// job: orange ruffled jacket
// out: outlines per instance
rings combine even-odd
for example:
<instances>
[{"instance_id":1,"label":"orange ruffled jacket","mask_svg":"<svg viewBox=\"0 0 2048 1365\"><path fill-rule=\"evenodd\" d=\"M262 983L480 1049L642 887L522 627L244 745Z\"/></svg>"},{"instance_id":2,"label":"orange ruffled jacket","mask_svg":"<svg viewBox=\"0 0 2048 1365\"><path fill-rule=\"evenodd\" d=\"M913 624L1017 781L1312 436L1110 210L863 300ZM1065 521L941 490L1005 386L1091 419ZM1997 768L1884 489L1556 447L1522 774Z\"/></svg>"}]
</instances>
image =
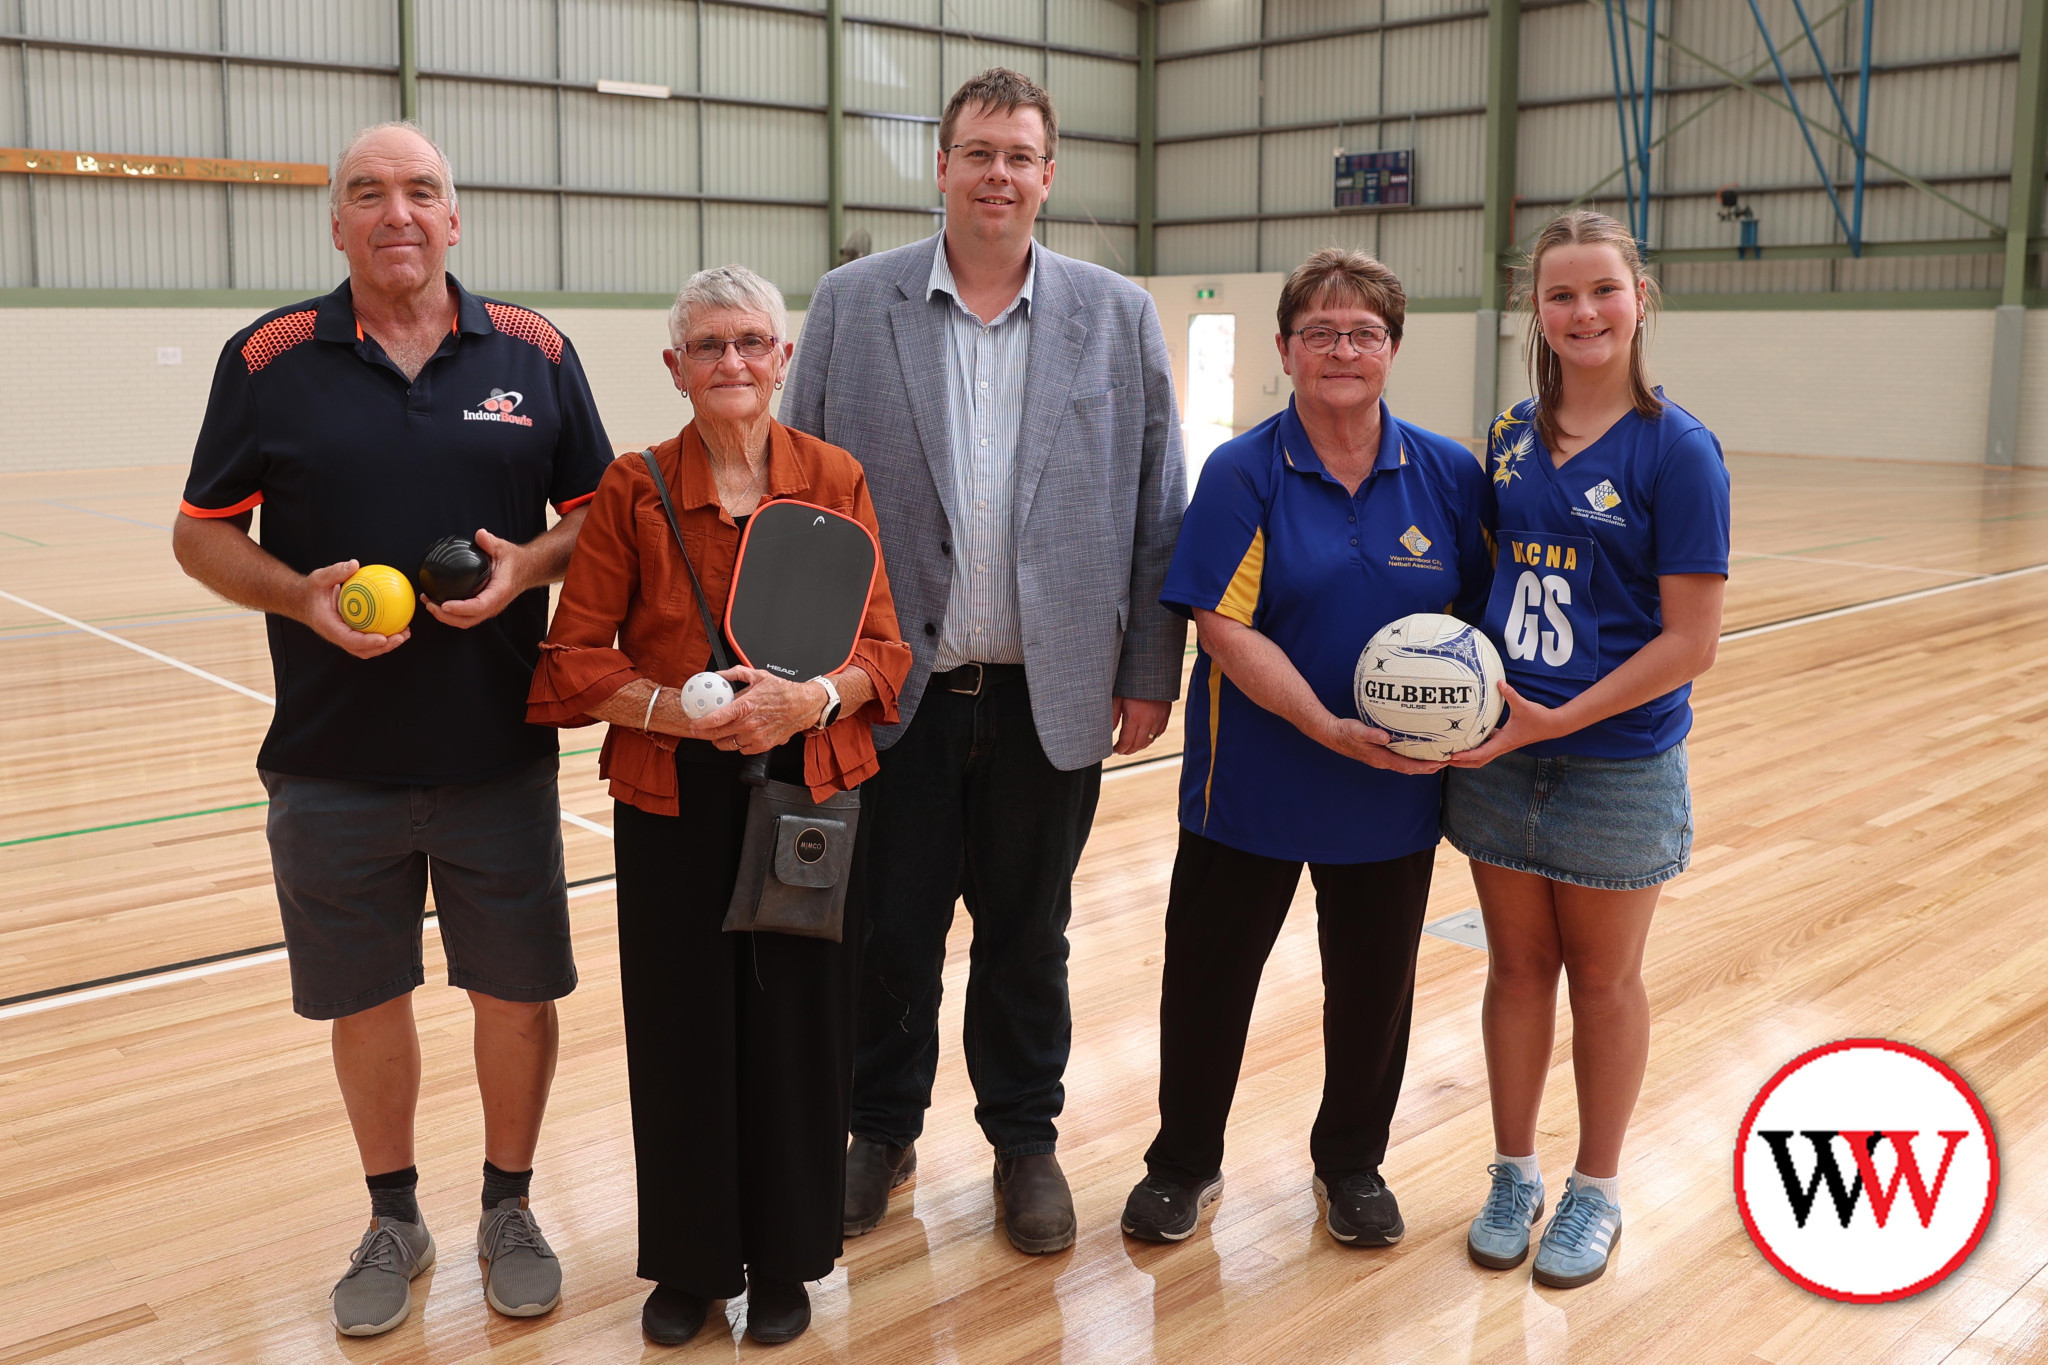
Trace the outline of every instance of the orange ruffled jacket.
<instances>
[{"instance_id":1,"label":"orange ruffled jacket","mask_svg":"<svg viewBox=\"0 0 2048 1365\"><path fill-rule=\"evenodd\" d=\"M638 452L614 460L601 480L576 544L559 602L530 690L526 718L531 723L568 728L596 723L588 710L639 678L673 688L710 667L710 647L689 581L649 474ZM856 785L878 771L872 726L897 722L897 696L911 664L911 650L902 640L884 565L878 568L868 611L851 660L873 680L877 698L805 740L805 777L815 800ZM719 503L707 455L694 423L654 451L673 498L684 541L715 616L722 616L739 547L740 529ZM862 468L847 451L771 421L766 500L792 498L837 510L879 531ZM674 737L613 724L598 763L614 797L652 814L678 815Z\"/></svg>"}]
</instances>

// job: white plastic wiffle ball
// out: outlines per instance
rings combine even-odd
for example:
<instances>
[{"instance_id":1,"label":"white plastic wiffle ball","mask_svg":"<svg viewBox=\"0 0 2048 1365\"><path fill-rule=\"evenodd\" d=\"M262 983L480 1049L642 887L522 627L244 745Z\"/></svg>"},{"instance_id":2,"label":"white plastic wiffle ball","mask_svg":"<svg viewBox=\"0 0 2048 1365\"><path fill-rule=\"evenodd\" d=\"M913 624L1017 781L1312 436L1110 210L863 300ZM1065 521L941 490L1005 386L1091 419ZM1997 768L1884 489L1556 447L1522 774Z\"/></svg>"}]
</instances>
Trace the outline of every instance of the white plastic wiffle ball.
<instances>
[{"instance_id":1,"label":"white plastic wiffle ball","mask_svg":"<svg viewBox=\"0 0 2048 1365\"><path fill-rule=\"evenodd\" d=\"M1504 702L1497 685L1505 677L1501 660L1492 642L1478 629L1447 615L1421 612L1396 620L1375 633L1360 656L1354 676L1354 698L1361 719L1391 736L1389 748L1403 756L1428 761L1442 760L1483 743L1499 724Z\"/></svg>"},{"instance_id":2,"label":"white plastic wiffle ball","mask_svg":"<svg viewBox=\"0 0 2048 1365\"><path fill-rule=\"evenodd\" d=\"M689 678L681 689L682 705L686 715L692 720L700 720L713 711L731 702L734 696L731 684L716 673L703 672Z\"/></svg>"}]
</instances>

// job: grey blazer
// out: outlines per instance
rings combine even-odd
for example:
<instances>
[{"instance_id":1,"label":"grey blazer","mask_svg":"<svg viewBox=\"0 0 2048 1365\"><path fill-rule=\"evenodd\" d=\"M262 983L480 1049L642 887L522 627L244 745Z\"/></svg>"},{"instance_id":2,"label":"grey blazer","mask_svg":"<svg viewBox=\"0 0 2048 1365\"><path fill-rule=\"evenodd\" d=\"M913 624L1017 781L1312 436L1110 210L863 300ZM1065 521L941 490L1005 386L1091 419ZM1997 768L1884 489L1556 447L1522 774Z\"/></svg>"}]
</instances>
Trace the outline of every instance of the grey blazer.
<instances>
[{"instance_id":1,"label":"grey blazer","mask_svg":"<svg viewBox=\"0 0 2048 1365\"><path fill-rule=\"evenodd\" d=\"M1016 459L1015 535L1022 634L1036 726L1049 761L1067 771L1098 762L1112 751L1113 696L1171 701L1179 694L1187 626L1158 601L1186 503L1185 467L1168 356L1153 300L1146 291L1110 270L1039 250L1024 409ZM886 749L910 721L929 680L949 599L955 520L944 349L946 300L925 298L939 236L848 264L825 275L813 295L780 407L780 420L848 450L862 463L874 501L891 589L914 663L898 699L903 724L875 730L876 745Z\"/></svg>"}]
</instances>

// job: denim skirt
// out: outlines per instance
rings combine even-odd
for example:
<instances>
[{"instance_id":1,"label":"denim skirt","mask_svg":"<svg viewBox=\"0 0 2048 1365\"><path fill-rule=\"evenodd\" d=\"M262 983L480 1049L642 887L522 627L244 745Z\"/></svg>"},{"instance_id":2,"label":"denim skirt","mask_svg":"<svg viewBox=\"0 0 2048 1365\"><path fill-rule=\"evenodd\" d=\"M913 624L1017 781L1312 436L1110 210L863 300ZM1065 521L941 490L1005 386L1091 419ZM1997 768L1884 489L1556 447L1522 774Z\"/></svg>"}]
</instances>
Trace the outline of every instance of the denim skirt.
<instances>
[{"instance_id":1,"label":"denim skirt","mask_svg":"<svg viewBox=\"0 0 2048 1365\"><path fill-rule=\"evenodd\" d=\"M1441 832L1456 849L1477 861L1603 891L1644 889L1675 877L1689 865L1693 833L1686 747L1682 742L1665 752L1644 758L1619 759L1569 755L1538 757L1516 750L1478 769L1448 769Z\"/></svg>"}]
</instances>

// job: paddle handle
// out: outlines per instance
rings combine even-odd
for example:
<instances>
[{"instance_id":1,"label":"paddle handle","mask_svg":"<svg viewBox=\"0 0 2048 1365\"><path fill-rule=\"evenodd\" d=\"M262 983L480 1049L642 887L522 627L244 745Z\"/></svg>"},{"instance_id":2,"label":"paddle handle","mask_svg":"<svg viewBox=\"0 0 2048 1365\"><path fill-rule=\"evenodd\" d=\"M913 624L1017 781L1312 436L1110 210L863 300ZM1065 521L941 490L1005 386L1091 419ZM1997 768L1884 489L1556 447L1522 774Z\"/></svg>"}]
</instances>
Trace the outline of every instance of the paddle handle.
<instances>
[{"instance_id":1,"label":"paddle handle","mask_svg":"<svg viewBox=\"0 0 2048 1365\"><path fill-rule=\"evenodd\" d=\"M740 778L743 783L758 787L765 786L768 780L769 752L748 756L740 770Z\"/></svg>"}]
</instances>

